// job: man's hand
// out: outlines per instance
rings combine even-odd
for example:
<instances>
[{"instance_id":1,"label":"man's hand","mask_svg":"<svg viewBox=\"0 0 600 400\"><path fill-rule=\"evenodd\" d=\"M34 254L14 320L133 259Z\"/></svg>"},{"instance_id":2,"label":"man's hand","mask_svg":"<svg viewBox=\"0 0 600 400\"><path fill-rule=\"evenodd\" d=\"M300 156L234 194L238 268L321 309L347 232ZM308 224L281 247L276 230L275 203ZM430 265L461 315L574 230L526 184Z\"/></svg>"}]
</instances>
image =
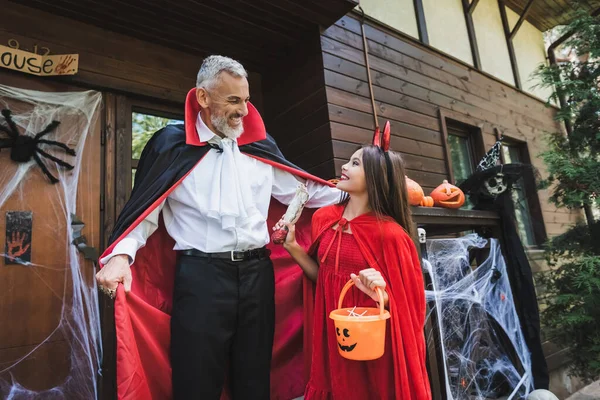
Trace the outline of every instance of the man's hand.
<instances>
[{"instance_id":1,"label":"man's hand","mask_svg":"<svg viewBox=\"0 0 600 400\"><path fill-rule=\"evenodd\" d=\"M131 290L132 278L131 270L129 262L129 257L126 255L116 255L110 259L108 263L96 274L96 279L99 285L108 289L115 290L120 282L124 285L125 292L129 292Z\"/></svg>"}]
</instances>

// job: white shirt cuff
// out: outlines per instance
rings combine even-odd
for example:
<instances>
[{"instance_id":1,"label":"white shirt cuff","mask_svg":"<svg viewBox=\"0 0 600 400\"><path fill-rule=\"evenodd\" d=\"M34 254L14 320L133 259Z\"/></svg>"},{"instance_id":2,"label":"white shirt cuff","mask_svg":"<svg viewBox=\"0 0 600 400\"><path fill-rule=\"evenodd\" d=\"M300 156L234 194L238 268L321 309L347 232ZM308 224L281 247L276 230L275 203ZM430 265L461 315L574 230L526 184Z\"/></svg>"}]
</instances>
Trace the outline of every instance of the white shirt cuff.
<instances>
[{"instance_id":1,"label":"white shirt cuff","mask_svg":"<svg viewBox=\"0 0 600 400\"><path fill-rule=\"evenodd\" d=\"M129 257L130 265L132 265L135 260L135 256L138 249L138 243L135 239L126 237L121 240L114 248L112 252L107 256L101 259L100 262L102 265L106 265L114 256L121 255L126 255Z\"/></svg>"}]
</instances>

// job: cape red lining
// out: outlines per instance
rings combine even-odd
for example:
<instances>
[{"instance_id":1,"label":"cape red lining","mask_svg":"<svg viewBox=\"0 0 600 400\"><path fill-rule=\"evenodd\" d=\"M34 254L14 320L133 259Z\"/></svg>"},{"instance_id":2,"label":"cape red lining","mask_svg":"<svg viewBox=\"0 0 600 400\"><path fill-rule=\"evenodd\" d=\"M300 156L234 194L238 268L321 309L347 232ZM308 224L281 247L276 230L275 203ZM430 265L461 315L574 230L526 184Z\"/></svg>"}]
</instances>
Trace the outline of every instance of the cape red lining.
<instances>
[{"instance_id":1,"label":"cape red lining","mask_svg":"<svg viewBox=\"0 0 600 400\"><path fill-rule=\"evenodd\" d=\"M163 224L148 240L146 248L149 254L140 249L134 264L136 280L129 296L124 295L123 287L119 284L115 306L115 328L117 332L117 395L119 399L136 400L140 398L157 399L168 399L171 395L171 376L166 343L170 340L169 321L170 300L165 300L165 295L168 291L155 292L156 274L162 279L160 284L167 287L173 284L168 282L171 271L168 266L176 262L172 250L174 242L167 234ZM300 284L302 272L281 246L275 247L269 244L276 270L277 285L284 288L275 295L282 302L276 306L281 308L276 320L276 332L280 333L275 339L273 351L272 388L275 397L296 397L302 394L304 383L301 367L302 355L298 350L302 345L298 335L302 332L302 309ZM244 133L238 140L238 144L242 145L266 139L266 131L259 112L249 103L249 114L244 119ZM164 201L203 159L204 155L188 172L156 200L106 249L101 258L111 253L115 246ZM195 97L195 89L191 89L186 99L186 144L202 146L195 128L196 119L200 109ZM335 185L305 172L261 157L245 154L260 161L305 179L309 179L331 187ZM310 235L304 235L300 227L309 224L313 210L308 209L297 223L297 240L306 248L310 242ZM286 210L280 203L272 200L269 210L268 226L273 225ZM159 267L160 271L147 271L152 267Z\"/></svg>"},{"instance_id":2,"label":"cape red lining","mask_svg":"<svg viewBox=\"0 0 600 400\"><path fill-rule=\"evenodd\" d=\"M120 284L115 302L115 328L117 332L117 391L119 400L135 400L142 398L161 400L170 398L170 367L166 343L170 340L169 321L170 300L164 298L165 291L157 292L152 289L148 290L149 285L154 285L156 273L161 276L164 287L173 284L165 282L171 272L169 265L176 263L172 250L174 242L167 234L163 224L148 240L146 248L150 257L140 248L134 266L135 283L132 292L127 297ZM273 350L272 389L274 398L293 398L303 394L305 382L302 371L303 352L301 335L303 331L302 324L302 272L281 246L270 245L275 268L277 292L276 334ZM104 253L103 258L151 212L192 172L192 168L134 221L130 226ZM309 226L313 209L306 209L297 225L297 240L306 248L310 243ZM301 177L310 179L334 187L331 183L273 161L254 156L258 160ZM269 208L268 224L272 227L285 211L285 207L273 199ZM162 272L145 272L158 266ZM154 248L160 240L162 246ZM156 249L164 248L165 254ZM228 399L225 391L222 399Z\"/></svg>"}]
</instances>

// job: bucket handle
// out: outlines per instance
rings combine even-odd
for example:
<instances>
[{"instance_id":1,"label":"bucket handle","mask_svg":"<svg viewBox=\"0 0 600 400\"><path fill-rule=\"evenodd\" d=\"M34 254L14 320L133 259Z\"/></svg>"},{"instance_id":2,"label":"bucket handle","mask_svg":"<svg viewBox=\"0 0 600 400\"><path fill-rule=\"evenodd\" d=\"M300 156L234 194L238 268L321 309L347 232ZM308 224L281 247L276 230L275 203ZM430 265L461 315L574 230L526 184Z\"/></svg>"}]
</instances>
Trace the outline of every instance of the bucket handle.
<instances>
[{"instance_id":1,"label":"bucket handle","mask_svg":"<svg viewBox=\"0 0 600 400\"><path fill-rule=\"evenodd\" d=\"M348 290L354 285L354 282L351 278L345 285L341 291L338 303L338 309L341 309L342 307L343 300ZM384 315L384 305L383 292L381 288L380 287L376 287L375 289L378 294L379 300L380 317Z\"/></svg>"}]
</instances>

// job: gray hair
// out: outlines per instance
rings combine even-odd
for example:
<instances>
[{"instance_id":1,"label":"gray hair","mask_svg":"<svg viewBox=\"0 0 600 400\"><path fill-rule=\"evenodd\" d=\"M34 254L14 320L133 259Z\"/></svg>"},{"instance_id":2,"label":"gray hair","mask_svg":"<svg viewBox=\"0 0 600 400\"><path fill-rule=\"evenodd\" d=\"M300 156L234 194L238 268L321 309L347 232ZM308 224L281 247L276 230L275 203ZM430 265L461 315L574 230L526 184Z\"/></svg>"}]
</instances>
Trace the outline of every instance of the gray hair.
<instances>
[{"instance_id":1,"label":"gray hair","mask_svg":"<svg viewBox=\"0 0 600 400\"><path fill-rule=\"evenodd\" d=\"M219 75L224 71L236 77L243 77L247 78L247 73L243 66L237 61L227 57L216 55L211 55L204 60L197 75L196 87L208 89L212 88L219 78Z\"/></svg>"}]
</instances>

